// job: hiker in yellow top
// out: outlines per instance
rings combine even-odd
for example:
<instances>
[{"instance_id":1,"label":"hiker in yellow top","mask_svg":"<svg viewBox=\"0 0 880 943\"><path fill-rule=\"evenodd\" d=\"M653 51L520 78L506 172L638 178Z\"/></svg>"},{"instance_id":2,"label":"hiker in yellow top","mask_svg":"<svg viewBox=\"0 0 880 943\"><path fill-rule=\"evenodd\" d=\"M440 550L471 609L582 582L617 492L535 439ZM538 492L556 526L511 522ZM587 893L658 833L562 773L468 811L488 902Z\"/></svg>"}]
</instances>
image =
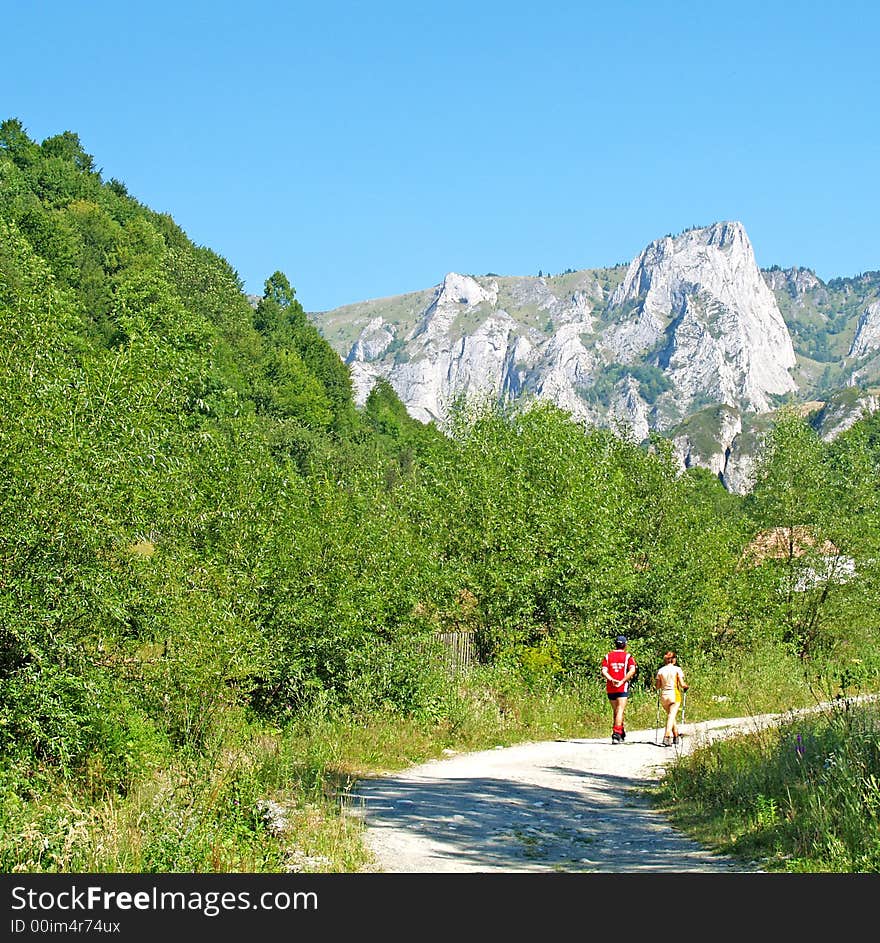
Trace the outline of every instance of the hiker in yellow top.
<instances>
[{"instance_id":1,"label":"hiker in yellow top","mask_svg":"<svg viewBox=\"0 0 880 943\"><path fill-rule=\"evenodd\" d=\"M688 686L685 682L683 671L676 663L677 657L674 652L668 651L664 656L664 665L658 671L655 678L655 687L659 693L659 700L666 712L666 721L662 746L667 747L680 744L680 734L676 721L679 708L681 706L683 693L688 690Z\"/></svg>"}]
</instances>

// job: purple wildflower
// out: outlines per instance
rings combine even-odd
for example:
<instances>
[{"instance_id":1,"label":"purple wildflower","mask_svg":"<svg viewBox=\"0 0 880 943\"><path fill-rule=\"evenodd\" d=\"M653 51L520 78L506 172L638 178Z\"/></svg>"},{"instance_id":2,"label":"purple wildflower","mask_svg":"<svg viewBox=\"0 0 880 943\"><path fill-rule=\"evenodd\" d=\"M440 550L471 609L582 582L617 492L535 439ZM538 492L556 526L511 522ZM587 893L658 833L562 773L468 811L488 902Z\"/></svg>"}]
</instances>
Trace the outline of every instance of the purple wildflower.
<instances>
[{"instance_id":1,"label":"purple wildflower","mask_svg":"<svg viewBox=\"0 0 880 943\"><path fill-rule=\"evenodd\" d=\"M805 748L803 742L802 735L798 732L796 739L795 751L798 757L803 757L805 752Z\"/></svg>"}]
</instances>

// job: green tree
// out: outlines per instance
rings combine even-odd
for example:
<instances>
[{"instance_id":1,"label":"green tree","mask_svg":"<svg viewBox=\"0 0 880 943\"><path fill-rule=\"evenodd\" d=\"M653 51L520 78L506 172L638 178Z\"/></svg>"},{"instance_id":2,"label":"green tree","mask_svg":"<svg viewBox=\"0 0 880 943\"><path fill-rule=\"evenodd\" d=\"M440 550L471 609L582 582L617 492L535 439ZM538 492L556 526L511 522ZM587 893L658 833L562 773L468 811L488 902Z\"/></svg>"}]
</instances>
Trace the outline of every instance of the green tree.
<instances>
[{"instance_id":1,"label":"green tree","mask_svg":"<svg viewBox=\"0 0 880 943\"><path fill-rule=\"evenodd\" d=\"M38 145L28 137L21 121L16 118L11 118L0 123L0 148L19 168L28 168L40 159L40 151Z\"/></svg>"},{"instance_id":2,"label":"green tree","mask_svg":"<svg viewBox=\"0 0 880 943\"><path fill-rule=\"evenodd\" d=\"M860 487L852 488L853 467L863 467L864 451L858 448L847 455L838 448L839 461L834 462L828 446L808 423L794 412L785 412L776 422L764 446L753 491L747 502L755 536L744 555L745 569L763 602L752 611L763 611L766 620L804 661L830 649L851 614L851 603L858 594L856 583L849 579L849 571L856 558L860 558L857 521L870 492Z\"/></svg>"}]
</instances>

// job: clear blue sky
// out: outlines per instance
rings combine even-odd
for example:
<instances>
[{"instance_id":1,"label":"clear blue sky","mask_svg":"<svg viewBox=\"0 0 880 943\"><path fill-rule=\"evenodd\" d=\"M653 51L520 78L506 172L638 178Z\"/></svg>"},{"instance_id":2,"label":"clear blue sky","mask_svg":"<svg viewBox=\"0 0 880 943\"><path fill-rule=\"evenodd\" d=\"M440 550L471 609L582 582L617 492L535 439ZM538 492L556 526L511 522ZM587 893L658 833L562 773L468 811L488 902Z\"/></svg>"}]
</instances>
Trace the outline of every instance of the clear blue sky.
<instances>
[{"instance_id":1,"label":"clear blue sky","mask_svg":"<svg viewBox=\"0 0 880 943\"><path fill-rule=\"evenodd\" d=\"M194 241L224 255L253 294L276 268L286 272L307 311L430 287L448 271L526 275L627 262L654 238L725 218L743 221L761 265L806 265L824 279L880 269L880 9L875 2L752 2L515 2L227 2L33 2L4 4L0 118L17 117L36 141L67 130L76 132L107 180L114 176L151 209L169 213Z\"/></svg>"}]
</instances>

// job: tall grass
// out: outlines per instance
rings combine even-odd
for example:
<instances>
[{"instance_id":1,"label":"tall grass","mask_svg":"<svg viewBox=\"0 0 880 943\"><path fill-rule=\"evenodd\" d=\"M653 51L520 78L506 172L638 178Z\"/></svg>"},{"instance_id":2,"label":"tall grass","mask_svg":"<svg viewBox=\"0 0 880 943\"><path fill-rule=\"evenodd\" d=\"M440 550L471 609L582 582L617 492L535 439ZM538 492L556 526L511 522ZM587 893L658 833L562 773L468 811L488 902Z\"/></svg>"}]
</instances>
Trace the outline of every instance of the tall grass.
<instances>
[{"instance_id":1,"label":"tall grass","mask_svg":"<svg viewBox=\"0 0 880 943\"><path fill-rule=\"evenodd\" d=\"M843 700L816 714L794 716L783 724L710 744L676 760L657 789L657 799L675 821L705 843L725 853L762 862L765 870L824 872L875 872L880 870L880 707L875 702L859 705Z\"/></svg>"},{"instance_id":2,"label":"tall grass","mask_svg":"<svg viewBox=\"0 0 880 943\"><path fill-rule=\"evenodd\" d=\"M76 788L59 788L36 795L30 802L4 802L0 829L0 870L7 872L225 872L356 871L367 861L356 825L340 815L333 798L345 781L344 766L334 745L316 736L296 737L275 732L252 733L246 745L227 740L222 749L202 757L175 757L145 776L124 796L110 794L89 803Z\"/></svg>"},{"instance_id":3,"label":"tall grass","mask_svg":"<svg viewBox=\"0 0 880 943\"><path fill-rule=\"evenodd\" d=\"M441 755L533 740L603 736L609 732L610 712L603 686L593 676L560 688L547 678L522 676L499 668L479 668L451 682L441 718L405 718L392 711L367 716L318 708L282 729L256 724L234 709L213 719L212 731L195 749L158 749L125 792L82 789L80 784L47 780L25 791L9 769L0 777L0 870L32 872L358 872L372 869L359 821L343 813L345 794L357 779L387 773ZM877 870L878 858L878 710L843 710L717 744L682 759L662 784L659 799L683 827L710 844L790 870ZM780 679L769 687L735 664L688 666L690 721L808 705L814 696L807 678L770 652L760 663ZM656 699L649 687L637 688L627 709L627 726L632 730L654 725Z\"/></svg>"},{"instance_id":4,"label":"tall grass","mask_svg":"<svg viewBox=\"0 0 880 943\"><path fill-rule=\"evenodd\" d=\"M509 674L477 671L453 685L442 718L435 721L403 717L392 711L366 716L318 708L282 729L253 725L234 709L213 718L214 729L196 748L159 750L126 791L85 790L82 783L62 780L23 785L8 768L0 778L0 872L208 872L359 871L371 868L359 823L342 812L345 794L358 778L395 770L446 753L475 750L527 740L580 735L595 731L598 718L593 705L578 689L561 690L526 684Z\"/></svg>"}]
</instances>

